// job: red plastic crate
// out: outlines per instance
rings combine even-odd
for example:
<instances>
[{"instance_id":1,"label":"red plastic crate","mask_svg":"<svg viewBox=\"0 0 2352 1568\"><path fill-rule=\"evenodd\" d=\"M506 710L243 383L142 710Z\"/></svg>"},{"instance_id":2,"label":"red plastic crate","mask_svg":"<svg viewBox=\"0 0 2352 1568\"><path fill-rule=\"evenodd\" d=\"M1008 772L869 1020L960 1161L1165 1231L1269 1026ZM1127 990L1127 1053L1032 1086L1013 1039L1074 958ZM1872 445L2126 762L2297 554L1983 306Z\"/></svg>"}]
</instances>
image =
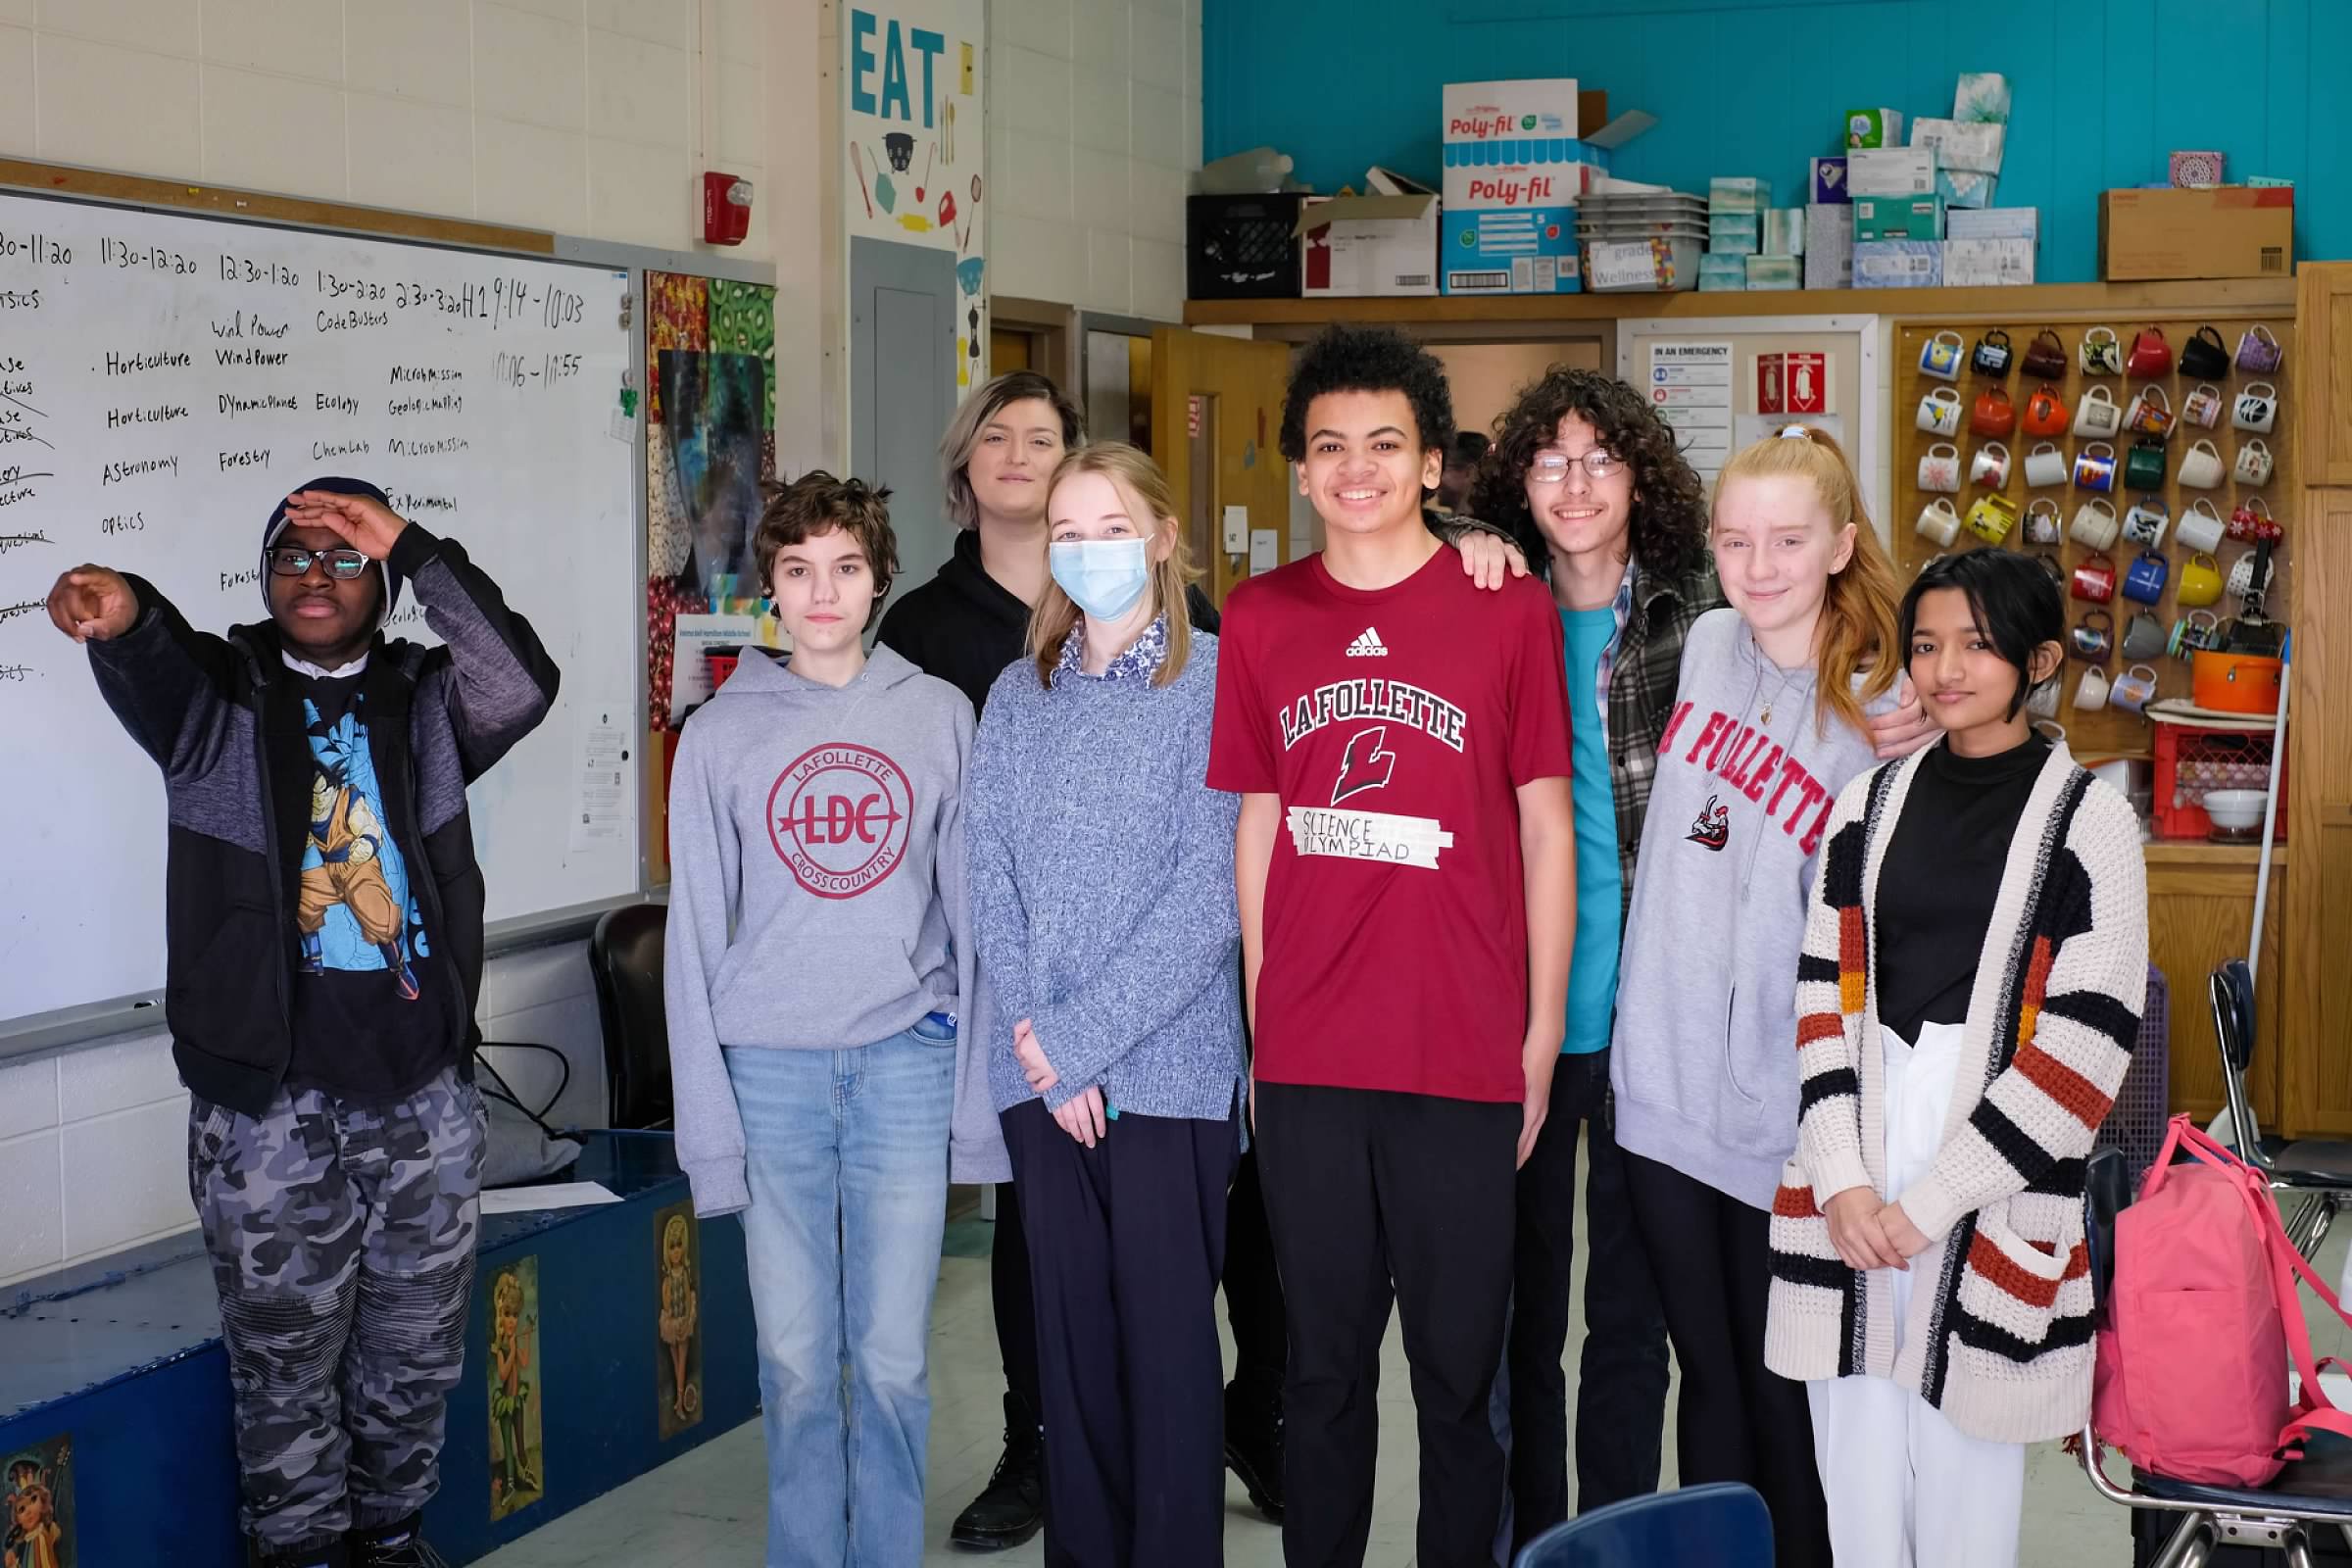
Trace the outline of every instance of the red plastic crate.
<instances>
[{"instance_id":1,"label":"red plastic crate","mask_svg":"<svg viewBox=\"0 0 2352 1568\"><path fill-rule=\"evenodd\" d=\"M2238 728L2169 720L2150 710L2155 737L2152 820L2157 838L2202 840L2211 836L2212 822L2200 804L2208 791L2237 789L2263 790L2267 787L2271 755L2276 742L2276 726ZM2276 838L2285 840L2288 777L2281 759Z\"/></svg>"}]
</instances>

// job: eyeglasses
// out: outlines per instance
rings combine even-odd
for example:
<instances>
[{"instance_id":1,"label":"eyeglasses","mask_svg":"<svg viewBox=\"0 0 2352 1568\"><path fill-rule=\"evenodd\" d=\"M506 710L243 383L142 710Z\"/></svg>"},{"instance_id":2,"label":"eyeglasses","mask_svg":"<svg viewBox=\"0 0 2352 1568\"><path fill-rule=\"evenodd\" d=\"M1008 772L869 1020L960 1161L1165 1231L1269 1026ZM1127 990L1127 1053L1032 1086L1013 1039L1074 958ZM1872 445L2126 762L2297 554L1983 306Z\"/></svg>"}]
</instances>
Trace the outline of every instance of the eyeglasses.
<instances>
[{"instance_id":1,"label":"eyeglasses","mask_svg":"<svg viewBox=\"0 0 2352 1568\"><path fill-rule=\"evenodd\" d=\"M1574 459L1560 454L1542 454L1533 460L1527 475L1530 482L1544 485L1556 485L1566 481L1571 466L1580 464L1592 480L1604 480L1623 470L1626 466L1617 456L1603 448L1595 447Z\"/></svg>"},{"instance_id":2,"label":"eyeglasses","mask_svg":"<svg viewBox=\"0 0 2352 1568\"><path fill-rule=\"evenodd\" d=\"M315 552L293 547L271 549L268 554L269 568L273 575L299 577L307 574L315 561L321 563L331 577L346 580L358 578L375 563L371 558L355 549L344 548L323 552Z\"/></svg>"}]
</instances>

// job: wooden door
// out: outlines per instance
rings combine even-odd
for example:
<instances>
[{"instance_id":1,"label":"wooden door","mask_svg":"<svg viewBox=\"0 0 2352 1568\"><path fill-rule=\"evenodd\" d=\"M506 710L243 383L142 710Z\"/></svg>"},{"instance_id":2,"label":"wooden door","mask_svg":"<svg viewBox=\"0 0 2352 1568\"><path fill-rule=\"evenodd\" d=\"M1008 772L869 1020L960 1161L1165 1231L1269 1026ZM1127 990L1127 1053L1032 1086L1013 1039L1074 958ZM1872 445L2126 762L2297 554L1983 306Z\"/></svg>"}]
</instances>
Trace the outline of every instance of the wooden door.
<instances>
[{"instance_id":1,"label":"wooden door","mask_svg":"<svg viewBox=\"0 0 2352 1568\"><path fill-rule=\"evenodd\" d=\"M1250 534L1272 532L1275 560L1286 564L1293 556L1290 471L1278 449L1279 428L1292 353L1290 345L1163 328L1152 335L1152 454L1171 483L1196 562L1205 571L1200 586L1220 607L1232 586L1250 572ZM1228 510L1237 508L1239 549L1229 549Z\"/></svg>"}]
</instances>

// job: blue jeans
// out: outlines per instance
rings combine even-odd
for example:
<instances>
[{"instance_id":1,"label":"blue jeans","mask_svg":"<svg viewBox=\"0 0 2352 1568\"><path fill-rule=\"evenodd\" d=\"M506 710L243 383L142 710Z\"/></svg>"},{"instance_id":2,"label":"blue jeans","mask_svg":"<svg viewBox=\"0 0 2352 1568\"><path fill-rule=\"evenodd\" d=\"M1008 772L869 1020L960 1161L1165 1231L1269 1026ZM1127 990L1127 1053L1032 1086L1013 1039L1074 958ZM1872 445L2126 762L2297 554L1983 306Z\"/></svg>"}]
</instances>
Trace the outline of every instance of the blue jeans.
<instances>
[{"instance_id":1,"label":"blue jeans","mask_svg":"<svg viewBox=\"0 0 2352 1568\"><path fill-rule=\"evenodd\" d=\"M756 1323L769 1479L768 1568L898 1568L920 1561L928 1424L927 1337L944 1229L955 1058L954 1034L927 1021L877 1044L843 1051L729 1050L724 1054L745 1135L751 1205L742 1215Z\"/></svg>"}]
</instances>

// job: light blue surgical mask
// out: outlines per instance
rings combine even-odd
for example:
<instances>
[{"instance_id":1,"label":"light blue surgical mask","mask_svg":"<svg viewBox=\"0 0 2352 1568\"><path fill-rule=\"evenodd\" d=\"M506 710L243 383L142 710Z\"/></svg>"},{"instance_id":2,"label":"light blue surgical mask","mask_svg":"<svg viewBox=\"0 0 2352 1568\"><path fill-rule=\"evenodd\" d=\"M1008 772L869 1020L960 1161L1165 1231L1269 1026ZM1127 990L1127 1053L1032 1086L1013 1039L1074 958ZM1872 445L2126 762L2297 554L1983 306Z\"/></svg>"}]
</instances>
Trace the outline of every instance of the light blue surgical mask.
<instances>
[{"instance_id":1,"label":"light blue surgical mask","mask_svg":"<svg viewBox=\"0 0 2352 1568\"><path fill-rule=\"evenodd\" d=\"M1098 620L1114 621L1134 608L1149 584L1147 542L1141 539L1054 542L1050 549L1050 574L1081 610Z\"/></svg>"}]
</instances>

